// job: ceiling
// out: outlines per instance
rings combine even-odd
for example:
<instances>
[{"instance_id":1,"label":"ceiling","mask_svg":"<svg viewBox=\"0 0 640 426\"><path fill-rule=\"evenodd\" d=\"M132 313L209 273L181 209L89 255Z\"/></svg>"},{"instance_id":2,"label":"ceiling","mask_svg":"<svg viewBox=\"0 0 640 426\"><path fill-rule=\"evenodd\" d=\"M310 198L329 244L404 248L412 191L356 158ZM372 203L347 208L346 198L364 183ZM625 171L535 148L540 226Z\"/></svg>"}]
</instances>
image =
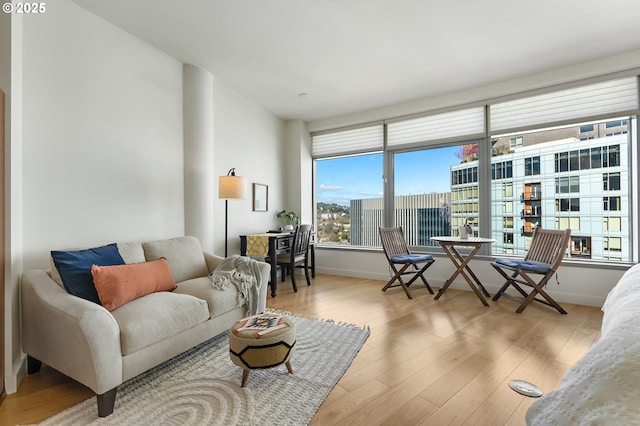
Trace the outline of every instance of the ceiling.
<instances>
[{"instance_id":1,"label":"ceiling","mask_svg":"<svg viewBox=\"0 0 640 426\"><path fill-rule=\"evenodd\" d=\"M72 0L81 6L185 63L196 65L210 71L218 82L283 118L310 121L377 108L493 83L620 53L640 48L640 0L485 0L172 0Z\"/></svg>"}]
</instances>

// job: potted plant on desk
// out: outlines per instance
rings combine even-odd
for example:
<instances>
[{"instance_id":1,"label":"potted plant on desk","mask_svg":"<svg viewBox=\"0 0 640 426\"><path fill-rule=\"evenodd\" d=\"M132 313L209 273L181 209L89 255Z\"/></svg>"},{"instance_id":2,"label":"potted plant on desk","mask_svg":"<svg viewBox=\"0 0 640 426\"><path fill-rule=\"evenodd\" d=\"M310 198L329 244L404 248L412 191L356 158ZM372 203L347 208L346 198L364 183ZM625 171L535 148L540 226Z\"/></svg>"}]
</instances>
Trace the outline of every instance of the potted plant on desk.
<instances>
[{"instance_id":1,"label":"potted plant on desk","mask_svg":"<svg viewBox=\"0 0 640 426\"><path fill-rule=\"evenodd\" d=\"M300 224L300 218L296 212L283 210L277 213L277 217L284 225L283 230L288 231L292 231L294 228L294 226Z\"/></svg>"}]
</instances>

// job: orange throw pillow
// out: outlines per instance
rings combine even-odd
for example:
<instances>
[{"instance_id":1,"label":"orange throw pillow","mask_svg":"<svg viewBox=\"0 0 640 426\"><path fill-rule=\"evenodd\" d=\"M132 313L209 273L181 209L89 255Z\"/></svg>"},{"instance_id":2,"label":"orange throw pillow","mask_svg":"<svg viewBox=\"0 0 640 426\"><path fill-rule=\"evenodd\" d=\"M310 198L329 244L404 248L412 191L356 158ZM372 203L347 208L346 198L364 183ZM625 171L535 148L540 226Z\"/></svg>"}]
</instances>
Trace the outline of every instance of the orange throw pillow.
<instances>
[{"instance_id":1,"label":"orange throw pillow","mask_svg":"<svg viewBox=\"0 0 640 426\"><path fill-rule=\"evenodd\" d=\"M92 265L91 271L93 279L100 301L105 308L111 311L122 305L135 299L154 292L175 290L176 285L166 258L160 258L153 261L140 263L111 266L102 266Z\"/></svg>"}]
</instances>

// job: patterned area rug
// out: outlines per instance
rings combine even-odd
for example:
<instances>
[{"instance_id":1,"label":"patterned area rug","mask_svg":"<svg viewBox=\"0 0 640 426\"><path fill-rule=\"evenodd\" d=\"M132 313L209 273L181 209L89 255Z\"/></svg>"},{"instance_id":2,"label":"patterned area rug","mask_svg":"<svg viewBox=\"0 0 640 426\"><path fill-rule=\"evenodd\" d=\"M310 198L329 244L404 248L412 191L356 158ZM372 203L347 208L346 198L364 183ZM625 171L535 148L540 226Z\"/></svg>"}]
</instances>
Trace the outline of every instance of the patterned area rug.
<instances>
[{"instance_id":1,"label":"patterned area rug","mask_svg":"<svg viewBox=\"0 0 640 426\"><path fill-rule=\"evenodd\" d=\"M350 365L369 335L368 328L315 320L288 315L295 323L297 336L296 351L290 360L295 374L288 374L285 365L266 370L251 371L246 388L240 388L242 370L230 362L227 333L220 335L125 383L118 388L114 413L103 419L98 418L95 396L45 421L40 425L289 425L304 425L309 423L320 405Z\"/></svg>"}]
</instances>

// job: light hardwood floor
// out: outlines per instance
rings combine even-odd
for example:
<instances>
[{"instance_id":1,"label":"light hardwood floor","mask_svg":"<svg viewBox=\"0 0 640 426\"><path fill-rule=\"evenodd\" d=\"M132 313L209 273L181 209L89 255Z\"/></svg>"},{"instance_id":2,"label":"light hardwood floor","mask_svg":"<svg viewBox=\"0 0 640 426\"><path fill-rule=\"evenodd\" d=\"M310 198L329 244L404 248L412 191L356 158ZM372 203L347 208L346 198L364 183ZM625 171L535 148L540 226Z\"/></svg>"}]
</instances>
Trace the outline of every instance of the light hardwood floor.
<instances>
[{"instance_id":1,"label":"light hardwood floor","mask_svg":"<svg viewBox=\"0 0 640 426\"><path fill-rule=\"evenodd\" d=\"M569 314L564 316L541 304L532 304L521 314L515 314L516 303L504 298L485 308L470 291L448 290L438 302L424 289L413 290L414 299L410 301L398 287L381 293L384 282L319 274L308 288L302 279L298 293L293 293L290 282L279 285L278 296L267 300L268 307L300 315L369 326L371 335L349 369L329 395L312 420L311 425L523 425L525 411L534 400L517 394L508 387L508 381L515 378L534 382L546 393L556 388L567 369L581 357L599 336L602 314L599 308L562 304ZM94 395L87 389L44 365L42 371L25 379L17 393L9 395L0 408L0 424L8 425L38 422Z\"/></svg>"}]
</instances>

